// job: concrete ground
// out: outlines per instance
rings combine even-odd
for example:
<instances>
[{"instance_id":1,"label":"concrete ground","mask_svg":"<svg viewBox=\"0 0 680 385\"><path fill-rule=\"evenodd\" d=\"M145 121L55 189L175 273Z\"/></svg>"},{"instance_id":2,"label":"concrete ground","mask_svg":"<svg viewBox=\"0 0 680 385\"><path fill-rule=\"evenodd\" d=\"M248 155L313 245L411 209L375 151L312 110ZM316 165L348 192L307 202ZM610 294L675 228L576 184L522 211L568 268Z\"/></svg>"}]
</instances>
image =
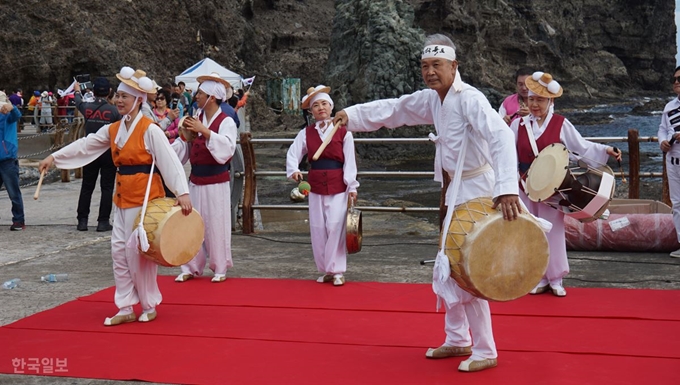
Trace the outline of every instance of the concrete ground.
<instances>
[{"instance_id":1,"label":"concrete ground","mask_svg":"<svg viewBox=\"0 0 680 385\"><path fill-rule=\"evenodd\" d=\"M16 277L22 279L19 287L12 290L0 289L0 326L114 285L110 255L110 232L95 233L98 191L94 195L89 232L76 232L76 209L80 179L68 183L55 182L43 185L39 200L33 200L34 187L23 188L27 229L22 232L10 232L11 217L9 199L4 191L0 192L0 283ZM421 266L420 260L434 258L437 246L437 228L417 218L403 214L370 212L363 215L363 251L349 256L347 281L413 282L426 283L431 281L431 265ZM264 277L306 279L311 280L318 277L312 258L305 212L266 212L262 211L263 230L249 236L234 231L232 239L235 267L228 272L228 277ZM680 259L671 258L665 253L579 252L569 252L571 272L565 281L565 287L596 287L680 289ZM0 375L0 384L127 384L131 382L17 375ZM56 283L40 283L40 277L48 273L69 273L69 281ZM179 268L159 268L160 275L177 275ZM102 319L117 312L112 300L110 314L102 314ZM159 316L163 314L163 305L159 305Z\"/></svg>"}]
</instances>

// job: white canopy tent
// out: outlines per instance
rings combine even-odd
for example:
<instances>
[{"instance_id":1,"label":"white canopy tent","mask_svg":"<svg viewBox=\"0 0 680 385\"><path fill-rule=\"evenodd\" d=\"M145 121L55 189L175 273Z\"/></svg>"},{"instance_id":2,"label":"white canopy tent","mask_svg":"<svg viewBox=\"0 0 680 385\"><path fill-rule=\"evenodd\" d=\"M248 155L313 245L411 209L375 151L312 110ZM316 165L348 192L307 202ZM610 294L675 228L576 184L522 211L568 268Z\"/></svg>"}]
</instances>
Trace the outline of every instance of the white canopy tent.
<instances>
[{"instance_id":1,"label":"white canopy tent","mask_svg":"<svg viewBox=\"0 0 680 385\"><path fill-rule=\"evenodd\" d=\"M175 83L184 82L187 88L191 89L192 93L196 92L199 84L196 79L199 76L208 75L214 72L219 74L221 78L229 82L234 90L235 91L243 87L242 78L240 74L234 72L224 67L210 58L205 58L188 68L179 75L175 77ZM250 126L245 115L245 108L241 108L238 113L241 124L239 128L239 132L249 131Z\"/></svg>"},{"instance_id":2,"label":"white canopy tent","mask_svg":"<svg viewBox=\"0 0 680 385\"><path fill-rule=\"evenodd\" d=\"M203 75L208 75L212 73L218 73L221 78L229 82L235 90L242 88L242 76L226 68L209 58L206 58L188 68L179 75L175 77L175 83L182 81L187 85L185 86L193 91L191 92L196 92L198 85L196 78Z\"/></svg>"}]
</instances>

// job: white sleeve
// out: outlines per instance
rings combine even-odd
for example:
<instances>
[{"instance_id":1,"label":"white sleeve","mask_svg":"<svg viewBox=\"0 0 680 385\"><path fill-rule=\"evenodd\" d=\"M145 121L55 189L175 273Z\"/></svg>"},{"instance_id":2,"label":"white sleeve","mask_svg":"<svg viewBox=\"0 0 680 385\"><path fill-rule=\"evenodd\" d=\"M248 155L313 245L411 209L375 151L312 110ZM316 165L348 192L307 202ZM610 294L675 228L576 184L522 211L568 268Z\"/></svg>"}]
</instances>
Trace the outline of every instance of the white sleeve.
<instances>
[{"instance_id":1,"label":"white sleeve","mask_svg":"<svg viewBox=\"0 0 680 385\"><path fill-rule=\"evenodd\" d=\"M109 125L104 125L96 132L88 135L74 142L52 154L54 158L54 163L56 167L63 169L75 169L86 165L95 160L107 150L111 148L111 142L109 134Z\"/></svg>"},{"instance_id":2,"label":"white sleeve","mask_svg":"<svg viewBox=\"0 0 680 385\"><path fill-rule=\"evenodd\" d=\"M347 130L356 132L367 131L374 131L380 129L381 127L394 128L406 125L408 126L433 124L434 122L429 104L430 94L434 90L422 90L411 94L405 95L397 99L387 99L370 102L349 107L344 110L348 116Z\"/></svg>"},{"instance_id":3,"label":"white sleeve","mask_svg":"<svg viewBox=\"0 0 680 385\"><path fill-rule=\"evenodd\" d=\"M343 140L343 153L344 157L343 176L344 181L347 186L347 192L356 192L359 185L357 179L357 171L355 149L352 133L348 131Z\"/></svg>"},{"instance_id":4,"label":"white sleeve","mask_svg":"<svg viewBox=\"0 0 680 385\"><path fill-rule=\"evenodd\" d=\"M185 194L189 193L187 178L185 170L175 152L171 147L169 142L163 131L156 124L151 124L144 134L144 141L148 151L155 157L156 165L163 177L165 183L172 192L178 197Z\"/></svg>"},{"instance_id":5,"label":"white sleeve","mask_svg":"<svg viewBox=\"0 0 680 385\"><path fill-rule=\"evenodd\" d=\"M505 117L507 114L507 112L503 104L502 102L499 108L498 112L501 118L505 118Z\"/></svg>"},{"instance_id":6,"label":"white sleeve","mask_svg":"<svg viewBox=\"0 0 680 385\"><path fill-rule=\"evenodd\" d=\"M232 158L235 152L236 146L237 127L234 121L231 117L226 117L221 123L217 133L213 132L211 134L209 140L206 141L206 147L216 161L221 164L224 164Z\"/></svg>"},{"instance_id":7,"label":"white sleeve","mask_svg":"<svg viewBox=\"0 0 680 385\"><path fill-rule=\"evenodd\" d=\"M491 106L483 94L476 90L468 90L469 95L462 100L463 114L467 119L477 136L487 141L491 160L495 175L494 199L501 195L519 195L517 167L518 166L515 136L512 131L495 110Z\"/></svg>"},{"instance_id":8,"label":"white sleeve","mask_svg":"<svg viewBox=\"0 0 680 385\"><path fill-rule=\"evenodd\" d=\"M671 127L669 119L667 112L668 106L666 106L661 116L661 120L658 131L657 135L659 144L666 140L666 141L670 140L675 131Z\"/></svg>"},{"instance_id":9,"label":"white sleeve","mask_svg":"<svg viewBox=\"0 0 680 385\"><path fill-rule=\"evenodd\" d=\"M560 139L569 150L585 158L605 165L609 157L609 156L606 152L607 146L600 143L591 142L583 138L570 121L569 122L565 117L560 134Z\"/></svg>"},{"instance_id":10,"label":"white sleeve","mask_svg":"<svg viewBox=\"0 0 680 385\"><path fill-rule=\"evenodd\" d=\"M190 144L184 141L181 137L177 137L175 141L171 145L171 147L175 152L181 164L185 164L189 159Z\"/></svg>"},{"instance_id":11,"label":"white sleeve","mask_svg":"<svg viewBox=\"0 0 680 385\"><path fill-rule=\"evenodd\" d=\"M306 128L303 128L297 135L293 142L289 148L287 153L286 162L286 172L287 178L291 178L294 172L299 172L299 165L302 158L308 151L306 141Z\"/></svg>"}]
</instances>

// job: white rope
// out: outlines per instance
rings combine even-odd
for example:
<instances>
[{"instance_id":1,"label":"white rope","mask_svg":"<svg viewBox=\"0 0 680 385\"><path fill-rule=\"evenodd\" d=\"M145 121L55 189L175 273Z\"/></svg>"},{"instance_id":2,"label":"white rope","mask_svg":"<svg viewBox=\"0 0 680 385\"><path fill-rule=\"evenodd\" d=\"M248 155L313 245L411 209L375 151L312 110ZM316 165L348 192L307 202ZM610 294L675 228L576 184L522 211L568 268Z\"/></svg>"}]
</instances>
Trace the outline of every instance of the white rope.
<instances>
[{"instance_id":1,"label":"white rope","mask_svg":"<svg viewBox=\"0 0 680 385\"><path fill-rule=\"evenodd\" d=\"M147 209L150 190L152 182L155 164L155 158L153 157L144 199L140 215L140 220L136 229L134 229L126 245L128 248L140 248L144 252L148 251L150 247L144 226L145 213Z\"/></svg>"}]
</instances>

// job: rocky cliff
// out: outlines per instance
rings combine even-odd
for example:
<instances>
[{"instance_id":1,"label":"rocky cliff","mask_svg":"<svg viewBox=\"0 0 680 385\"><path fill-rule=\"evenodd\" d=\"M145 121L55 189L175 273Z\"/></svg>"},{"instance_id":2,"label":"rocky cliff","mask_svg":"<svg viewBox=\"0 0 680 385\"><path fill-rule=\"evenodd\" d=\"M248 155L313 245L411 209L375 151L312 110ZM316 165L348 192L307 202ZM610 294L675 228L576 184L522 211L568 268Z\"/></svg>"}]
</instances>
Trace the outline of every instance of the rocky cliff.
<instances>
[{"instance_id":1,"label":"rocky cliff","mask_svg":"<svg viewBox=\"0 0 680 385\"><path fill-rule=\"evenodd\" d=\"M87 2L25 0L0 4L0 19L4 32L0 37L1 57L0 85L9 90L18 86L26 90L66 87L74 75L82 73L107 76L112 79L122 64L144 69L160 83L166 83L186 68L207 55L244 76L257 75L250 111L253 129L270 130L289 126L291 120L269 110L263 100L266 80L278 75L301 78L303 91L310 86L325 82L335 89L339 106L382 97L392 97L421 87L418 62L421 40L427 33L442 32L451 36L457 45L461 73L466 81L485 90L493 102L514 89L513 73L518 66L526 65L550 71L564 86L567 97L577 100L623 97L644 93L668 94L670 75L675 65L675 42L674 3L667 0L636 1L632 0L518 0L510 2L499 0L392 0L277 0L109 1L94 0Z\"/></svg>"}]
</instances>

